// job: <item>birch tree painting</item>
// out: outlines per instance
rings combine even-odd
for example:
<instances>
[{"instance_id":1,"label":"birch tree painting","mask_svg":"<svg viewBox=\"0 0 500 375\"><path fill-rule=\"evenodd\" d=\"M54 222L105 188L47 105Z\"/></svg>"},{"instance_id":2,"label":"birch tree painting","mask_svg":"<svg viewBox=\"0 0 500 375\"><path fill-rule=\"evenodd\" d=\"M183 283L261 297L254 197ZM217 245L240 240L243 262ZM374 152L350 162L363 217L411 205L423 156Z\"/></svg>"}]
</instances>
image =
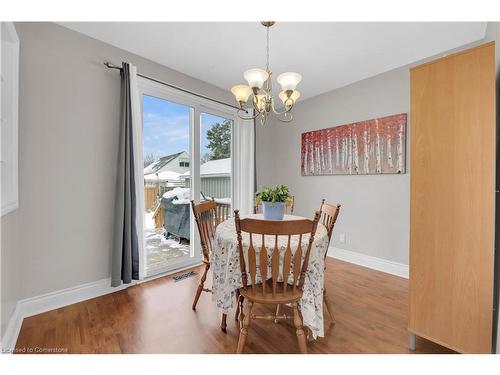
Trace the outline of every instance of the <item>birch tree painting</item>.
<instances>
[{"instance_id":1,"label":"birch tree painting","mask_svg":"<svg viewBox=\"0 0 500 375\"><path fill-rule=\"evenodd\" d=\"M381 118L363 121L305 133L302 134L301 142L301 172L303 176L314 175L391 174L401 174L406 173L406 127L407 115L403 113Z\"/></svg>"}]
</instances>

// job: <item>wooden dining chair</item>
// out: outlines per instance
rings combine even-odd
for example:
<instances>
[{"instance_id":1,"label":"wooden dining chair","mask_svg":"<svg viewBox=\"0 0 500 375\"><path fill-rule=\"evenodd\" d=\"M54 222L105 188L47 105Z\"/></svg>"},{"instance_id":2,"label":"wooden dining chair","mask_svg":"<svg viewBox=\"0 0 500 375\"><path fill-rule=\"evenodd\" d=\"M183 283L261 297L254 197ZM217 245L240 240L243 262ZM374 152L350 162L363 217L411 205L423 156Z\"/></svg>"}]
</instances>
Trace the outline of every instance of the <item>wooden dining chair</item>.
<instances>
[{"instance_id":1,"label":"wooden dining chair","mask_svg":"<svg viewBox=\"0 0 500 375\"><path fill-rule=\"evenodd\" d=\"M204 287L208 272L210 268L210 259L214 244L214 238L215 230L220 221L219 216L217 212L215 199L213 199L196 204L192 199L191 204L195 220L198 228L200 239L203 256L203 262L205 265L205 269L198 286L192 306L192 310L196 310L196 306L202 292L212 292L212 290ZM222 315L221 327L222 331L226 332L226 314Z\"/></svg>"},{"instance_id":2,"label":"wooden dining chair","mask_svg":"<svg viewBox=\"0 0 500 375\"><path fill-rule=\"evenodd\" d=\"M340 211L341 205L339 204L334 205L326 202L323 198L321 204L319 212L321 213L320 222L326 227L328 235L328 246L329 244L333 233L333 229L337 219ZM323 291L323 300L329 315L333 323L337 322L336 321L333 312L333 308L327 292L326 286L324 286ZM325 271L326 269L326 260L327 252L325 252Z\"/></svg>"},{"instance_id":3,"label":"wooden dining chair","mask_svg":"<svg viewBox=\"0 0 500 375\"><path fill-rule=\"evenodd\" d=\"M246 301L249 310L245 314L241 305L240 312L240 334L236 353L242 353L245 346L251 319L264 319L268 320L293 319L299 347L301 353L307 353L306 337L304 332L302 318L298 308L298 303L302 297L303 287L311 250L320 214L316 212L314 220L307 219L276 221L270 221L248 218L240 219L238 210L235 210L235 221L238 244L242 286L239 290L240 302ZM293 316L272 314L258 315L252 313L253 307L255 303L267 305L277 305L290 304L293 312ZM242 241L242 232L247 233L249 237L249 245L247 254L248 264L246 264ZM309 234L309 240L303 244L303 238L304 234ZM281 244L286 244L284 251L280 251L280 239L282 240ZM297 247L292 250L292 240L297 242ZM269 258L271 263L270 268L272 273L268 274L269 266L268 262ZM270 243L266 243L266 236L272 236L271 239L267 238ZM260 241L260 248L255 242ZM282 268L280 273L280 263Z\"/></svg>"},{"instance_id":4,"label":"wooden dining chair","mask_svg":"<svg viewBox=\"0 0 500 375\"><path fill-rule=\"evenodd\" d=\"M286 202L285 207L285 214L293 215L294 210L295 198L296 197L292 196L291 199ZM254 208L254 212L255 214L262 213L262 203L260 199L259 198L255 198Z\"/></svg>"}]
</instances>

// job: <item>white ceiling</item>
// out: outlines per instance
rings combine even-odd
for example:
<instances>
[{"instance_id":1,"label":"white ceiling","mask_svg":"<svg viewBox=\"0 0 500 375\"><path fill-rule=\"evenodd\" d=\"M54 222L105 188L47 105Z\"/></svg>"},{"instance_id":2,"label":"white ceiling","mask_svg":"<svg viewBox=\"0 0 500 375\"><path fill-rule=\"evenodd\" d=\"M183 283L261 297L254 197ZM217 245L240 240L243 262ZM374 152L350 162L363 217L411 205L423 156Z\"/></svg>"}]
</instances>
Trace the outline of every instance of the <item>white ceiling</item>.
<instances>
[{"instance_id":1,"label":"white ceiling","mask_svg":"<svg viewBox=\"0 0 500 375\"><path fill-rule=\"evenodd\" d=\"M358 22L348 23L278 23L270 29L270 65L275 77L286 70L302 73L303 79L298 88L304 98L311 97L454 48L484 38L486 29L486 22L392 23L380 22L362 23ZM59 23L64 26L115 46L139 55L186 74L228 90L235 84L244 82L242 72L248 68L265 66L265 28L257 22L251 23L166 22L162 23L126 22L87 22L83 23Z\"/></svg>"}]
</instances>

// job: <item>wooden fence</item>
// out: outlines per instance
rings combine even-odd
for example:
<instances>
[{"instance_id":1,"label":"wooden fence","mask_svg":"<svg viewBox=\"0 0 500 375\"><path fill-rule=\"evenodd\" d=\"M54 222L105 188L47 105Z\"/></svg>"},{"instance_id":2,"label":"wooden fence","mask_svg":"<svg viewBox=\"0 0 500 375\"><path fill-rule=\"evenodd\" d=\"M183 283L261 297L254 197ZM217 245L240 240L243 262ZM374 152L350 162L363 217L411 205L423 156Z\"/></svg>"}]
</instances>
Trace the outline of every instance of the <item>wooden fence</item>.
<instances>
[{"instance_id":1,"label":"wooden fence","mask_svg":"<svg viewBox=\"0 0 500 375\"><path fill-rule=\"evenodd\" d=\"M145 207L146 211L154 208L156 204L158 193L158 187L159 186L156 185L152 186L146 186L144 187Z\"/></svg>"},{"instance_id":2,"label":"wooden fence","mask_svg":"<svg viewBox=\"0 0 500 375\"><path fill-rule=\"evenodd\" d=\"M222 222L226 220L231 217L231 205L226 203L216 203L216 211L217 219L218 223ZM155 228L162 228L164 224L164 215L163 208L159 203L153 215L155 223Z\"/></svg>"}]
</instances>

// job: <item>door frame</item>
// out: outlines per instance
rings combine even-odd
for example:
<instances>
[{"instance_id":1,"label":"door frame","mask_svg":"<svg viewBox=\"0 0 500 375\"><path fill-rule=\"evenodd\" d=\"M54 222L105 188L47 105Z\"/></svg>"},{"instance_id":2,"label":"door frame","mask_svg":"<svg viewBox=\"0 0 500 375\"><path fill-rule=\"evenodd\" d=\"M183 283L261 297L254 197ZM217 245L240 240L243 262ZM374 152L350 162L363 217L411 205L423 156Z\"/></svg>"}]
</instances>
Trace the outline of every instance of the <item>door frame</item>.
<instances>
[{"instance_id":1,"label":"door frame","mask_svg":"<svg viewBox=\"0 0 500 375\"><path fill-rule=\"evenodd\" d=\"M231 180L231 211L235 205L235 192L236 188L235 183L236 180L234 176L235 166L236 161L235 152L236 148L235 143L235 137L234 137L236 122L236 112L231 113L231 111L221 111L217 109L207 107L202 105L199 109L200 109L200 115L203 113L220 117L224 118L232 121L231 130L230 150L231 156L231 168L230 172ZM198 176L200 180L199 186L201 187L201 176ZM200 123L199 135L201 133L201 121ZM198 153L200 148L198 147Z\"/></svg>"},{"instance_id":2,"label":"door frame","mask_svg":"<svg viewBox=\"0 0 500 375\"><path fill-rule=\"evenodd\" d=\"M200 201L199 194L195 195L194 191L200 191L201 186L200 169L200 157L201 113L205 113L223 117L232 120L231 139L231 192L232 206L234 206L234 186L235 180L233 176L235 158L234 157L235 145L233 133L236 120L236 111L224 105L175 89L145 78L137 77L137 94L140 107L136 123L136 149L141 151L137 153L136 165L143 167L143 95L153 96L174 103L190 107L190 124L189 128L190 138L189 143L190 165L190 187L191 198L196 202ZM173 263L171 267L167 267L154 275L147 274L146 266L147 262L145 250L144 225L143 221L144 205L144 183L143 168L136 168L136 178L138 190L138 203L137 212L141 212L136 219L137 228L141 228L138 234L139 246L139 279L143 279L163 273L167 273L201 263L202 257L199 235L194 218L190 209L190 249L191 255L189 259Z\"/></svg>"}]
</instances>

